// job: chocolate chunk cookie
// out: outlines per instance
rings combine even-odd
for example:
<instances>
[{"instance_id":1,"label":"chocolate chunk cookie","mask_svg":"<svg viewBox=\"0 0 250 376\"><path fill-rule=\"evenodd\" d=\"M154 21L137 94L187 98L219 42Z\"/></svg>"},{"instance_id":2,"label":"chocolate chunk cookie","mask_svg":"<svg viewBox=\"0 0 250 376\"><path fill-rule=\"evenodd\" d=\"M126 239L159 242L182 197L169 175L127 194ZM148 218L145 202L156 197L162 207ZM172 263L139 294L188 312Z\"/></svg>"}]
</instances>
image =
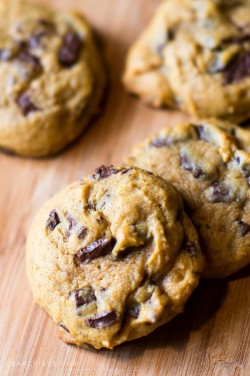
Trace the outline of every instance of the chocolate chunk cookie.
<instances>
[{"instance_id":1,"label":"chocolate chunk cookie","mask_svg":"<svg viewBox=\"0 0 250 376\"><path fill-rule=\"evenodd\" d=\"M92 346L97 349L102 347L111 348L119 344L148 334L183 310L184 305L193 290L197 286L204 262L200 249L197 233L184 211L181 197L172 185L148 172L132 167L115 168L102 166L91 176L67 187L50 200L41 210L34 222L29 233L27 244L27 268L30 282L36 302L44 308L58 326L62 339L81 347Z\"/></svg>"},{"instance_id":2,"label":"chocolate chunk cookie","mask_svg":"<svg viewBox=\"0 0 250 376\"><path fill-rule=\"evenodd\" d=\"M174 128L166 128L139 146L134 150L133 157L129 159L130 163L155 173L172 183L181 192L189 215L199 232L202 249L206 256L208 264L203 276L211 278L221 278L231 274L250 263L250 131L242 129L232 124L213 119L193 124L180 125Z\"/></svg>"},{"instance_id":3,"label":"chocolate chunk cookie","mask_svg":"<svg viewBox=\"0 0 250 376\"><path fill-rule=\"evenodd\" d=\"M105 75L100 56L94 42L91 30L83 17L76 13L68 13L64 14L52 11L44 7L25 2L20 2L20 9L13 10L10 6L11 2L7 2L0 9L1 24L0 31L0 148L5 149L24 156L40 157L57 153L79 136L97 110L105 84Z\"/></svg>"},{"instance_id":4,"label":"chocolate chunk cookie","mask_svg":"<svg viewBox=\"0 0 250 376\"><path fill-rule=\"evenodd\" d=\"M166 106L176 108L200 117L220 117L228 120L241 121L250 117L250 0L235 1L215 0L165 0L161 4L149 26L132 46L128 55L124 77L124 83L129 91L138 95L147 103L156 107Z\"/></svg>"}]
</instances>

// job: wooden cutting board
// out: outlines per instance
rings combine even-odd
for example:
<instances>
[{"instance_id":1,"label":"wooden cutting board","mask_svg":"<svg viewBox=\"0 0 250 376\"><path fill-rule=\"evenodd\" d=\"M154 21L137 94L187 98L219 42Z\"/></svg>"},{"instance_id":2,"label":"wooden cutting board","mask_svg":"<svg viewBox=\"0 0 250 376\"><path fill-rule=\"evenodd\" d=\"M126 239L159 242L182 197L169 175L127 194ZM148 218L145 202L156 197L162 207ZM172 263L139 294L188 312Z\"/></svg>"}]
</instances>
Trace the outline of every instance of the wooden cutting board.
<instances>
[{"instance_id":1,"label":"wooden cutting board","mask_svg":"<svg viewBox=\"0 0 250 376\"><path fill-rule=\"evenodd\" d=\"M24 250L26 234L33 216L45 201L65 185L90 173L101 164L120 164L125 156L129 154L133 145L167 124L176 124L186 119L186 115L171 111L159 111L145 107L135 98L128 96L121 84L121 78L126 51L130 43L146 25L159 1L155 0L46 0L58 8L75 8L86 14L103 38L110 77L110 88L104 113L85 133L81 140L63 154L53 159L41 160L22 159L1 154L0 159L0 346L0 375L107 375L132 376L136 375L205 376L250 376L250 358L249 354L250 334L249 328L250 320L250 272L249 268L226 280L220 281L203 281L188 303L185 312L171 322L147 337L121 346L112 351L104 350L97 352L91 352L66 345L58 339L56 328L46 314L33 303L25 272Z\"/></svg>"}]
</instances>

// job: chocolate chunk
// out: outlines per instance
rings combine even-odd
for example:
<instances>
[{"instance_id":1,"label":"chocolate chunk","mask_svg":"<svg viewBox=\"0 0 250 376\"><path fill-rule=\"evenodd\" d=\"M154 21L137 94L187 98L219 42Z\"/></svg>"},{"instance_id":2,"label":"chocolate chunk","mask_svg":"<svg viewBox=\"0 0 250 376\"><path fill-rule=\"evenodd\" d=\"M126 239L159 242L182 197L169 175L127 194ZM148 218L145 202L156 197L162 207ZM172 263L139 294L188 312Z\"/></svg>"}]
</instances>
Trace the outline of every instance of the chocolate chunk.
<instances>
[{"instance_id":1,"label":"chocolate chunk","mask_svg":"<svg viewBox=\"0 0 250 376\"><path fill-rule=\"evenodd\" d=\"M245 165L242 166L242 170L244 174L244 177L249 177L250 175L250 165L245 164Z\"/></svg>"},{"instance_id":2,"label":"chocolate chunk","mask_svg":"<svg viewBox=\"0 0 250 376\"><path fill-rule=\"evenodd\" d=\"M223 71L224 79L224 84L227 85L231 84L244 78L250 75L250 52L244 52L246 53L240 55L230 63L229 64Z\"/></svg>"},{"instance_id":3,"label":"chocolate chunk","mask_svg":"<svg viewBox=\"0 0 250 376\"><path fill-rule=\"evenodd\" d=\"M199 125L197 128L198 134L198 138L201 140L205 141L209 141L207 135L205 131L205 127L203 125Z\"/></svg>"},{"instance_id":4,"label":"chocolate chunk","mask_svg":"<svg viewBox=\"0 0 250 376\"><path fill-rule=\"evenodd\" d=\"M84 226L82 226L78 232L78 239L84 239L87 233L87 228Z\"/></svg>"},{"instance_id":5,"label":"chocolate chunk","mask_svg":"<svg viewBox=\"0 0 250 376\"><path fill-rule=\"evenodd\" d=\"M76 262L81 263L85 262L86 261L95 259L106 255L111 252L114 247L117 241L113 238L112 237L110 241L104 238L93 242L86 247L79 250L77 254L75 256Z\"/></svg>"},{"instance_id":6,"label":"chocolate chunk","mask_svg":"<svg viewBox=\"0 0 250 376\"><path fill-rule=\"evenodd\" d=\"M46 227L50 230L54 230L56 226L60 223L60 219L59 219L58 215L54 209L49 215L49 217L47 221Z\"/></svg>"},{"instance_id":7,"label":"chocolate chunk","mask_svg":"<svg viewBox=\"0 0 250 376\"><path fill-rule=\"evenodd\" d=\"M250 40L250 35L249 33L245 33L247 34L236 35L222 40L223 43L228 44L241 44L245 42Z\"/></svg>"},{"instance_id":8,"label":"chocolate chunk","mask_svg":"<svg viewBox=\"0 0 250 376\"><path fill-rule=\"evenodd\" d=\"M160 138L153 140L150 144L150 145L155 147L158 148L164 147L169 145L170 144L169 139L165 138Z\"/></svg>"},{"instance_id":9,"label":"chocolate chunk","mask_svg":"<svg viewBox=\"0 0 250 376\"><path fill-rule=\"evenodd\" d=\"M214 182L212 185L212 194L210 198L210 201L214 203L225 202L229 201L228 200L229 191L228 189L223 183L219 182Z\"/></svg>"},{"instance_id":10,"label":"chocolate chunk","mask_svg":"<svg viewBox=\"0 0 250 376\"><path fill-rule=\"evenodd\" d=\"M6 49L1 49L0 52L0 61L7 61L11 59L12 55L10 50Z\"/></svg>"},{"instance_id":11,"label":"chocolate chunk","mask_svg":"<svg viewBox=\"0 0 250 376\"><path fill-rule=\"evenodd\" d=\"M76 225L76 223L72 216L69 214L67 214L66 217L69 223L69 231L71 231Z\"/></svg>"},{"instance_id":12,"label":"chocolate chunk","mask_svg":"<svg viewBox=\"0 0 250 376\"><path fill-rule=\"evenodd\" d=\"M136 305L128 309L128 315L134 318L138 318L139 316L139 315L141 308L141 304L136 304Z\"/></svg>"},{"instance_id":13,"label":"chocolate chunk","mask_svg":"<svg viewBox=\"0 0 250 376\"><path fill-rule=\"evenodd\" d=\"M119 173L122 170L115 169L113 165L109 166L105 166L103 165L101 166L95 170L95 172L92 177L96 180L99 180L107 178L112 175L115 174Z\"/></svg>"},{"instance_id":14,"label":"chocolate chunk","mask_svg":"<svg viewBox=\"0 0 250 376\"><path fill-rule=\"evenodd\" d=\"M241 237L243 237L249 233L250 229L250 225L247 223L240 220L238 223L239 227L239 232Z\"/></svg>"},{"instance_id":15,"label":"chocolate chunk","mask_svg":"<svg viewBox=\"0 0 250 376\"><path fill-rule=\"evenodd\" d=\"M247 179L248 186L250 186L250 175Z\"/></svg>"},{"instance_id":16,"label":"chocolate chunk","mask_svg":"<svg viewBox=\"0 0 250 376\"><path fill-rule=\"evenodd\" d=\"M185 248L188 253L189 253L191 257L197 257L197 255L198 255L200 251L200 247L199 244L191 241L187 241L185 245Z\"/></svg>"},{"instance_id":17,"label":"chocolate chunk","mask_svg":"<svg viewBox=\"0 0 250 376\"><path fill-rule=\"evenodd\" d=\"M101 329L106 328L114 324L118 321L118 316L115 310L110 310L112 311L104 312L102 313L93 317L90 317L85 320L85 324L89 327L97 329Z\"/></svg>"},{"instance_id":18,"label":"chocolate chunk","mask_svg":"<svg viewBox=\"0 0 250 376\"><path fill-rule=\"evenodd\" d=\"M23 115L27 116L30 113L38 110L38 109L32 102L29 95L28 94L24 92L17 98L17 103L21 109L23 114Z\"/></svg>"},{"instance_id":19,"label":"chocolate chunk","mask_svg":"<svg viewBox=\"0 0 250 376\"><path fill-rule=\"evenodd\" d=\"M29 64L31 67L32 65L32 69L37 72L40 71L42 66L41 65L39 58L33 55L26 51L21 51L16 58L22 62Z\"/></svg>"},{"instance_id":20,"label":"chocolate chunk","mask_svg":"<svg viewBox=\"0 0 250 376\"><path fill-rule=\"evenodd\" d=\"M58 54L58 57L61 64L66 67L70 67L74 65L77 61L79 57L81 51L82 45L82 41L77 33L73 32L68 32L65 36L61 47Z\"/></svg>"},{"instance_id":21,"label":"chocolate chunk","mask_svg":"<svg viewBox=\"0 0 250 376\"><path fill-rule=\"evenodd\" d=\"M84 305L87 305L94 301L96 301L96 297L93 288L89 286L90 287L88 287L81 289L75 290L74 293L76 308L78 308Z\"/></svg>"},{"instance_id":22,"label":"chocolate chunk","mask_svg":"<svg viewBox=\"0 0 250 376\"><path fill-rule=\"evenodd\" d=\"M194 178L200 178L204 176L204 172L202 170L199 166L193 166L191 162L187 156L186 155L182 155L181 158L181 166L186 170L192 172Z\"/></svg>"}]
</instances>

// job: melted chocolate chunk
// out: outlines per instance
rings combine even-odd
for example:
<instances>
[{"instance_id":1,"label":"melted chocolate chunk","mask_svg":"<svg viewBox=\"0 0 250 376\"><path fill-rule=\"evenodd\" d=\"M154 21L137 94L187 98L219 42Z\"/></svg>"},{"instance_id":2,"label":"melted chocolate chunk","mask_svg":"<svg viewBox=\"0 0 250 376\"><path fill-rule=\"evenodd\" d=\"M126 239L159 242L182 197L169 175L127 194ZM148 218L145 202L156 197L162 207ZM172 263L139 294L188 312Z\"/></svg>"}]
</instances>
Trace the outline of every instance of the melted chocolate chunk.
<instances>
[{"instance_id":1,"label":"melted chocolate chunk","mask_svg":"<svg viewBox=\"0 0 250 376\"><path fill-rule=\"evenodd\" d=\"M82 226L78 232L77 237L78 235L78 239L84 239L87 233L87 228L84 226Z\"/></svg>"},{"instance_id":2,"label":"melted chocolate chunk","mask_svg":"<svg viewBox=\"0 0 250 376\"><path fill-rule=\"evenodd\" d=\"M90 287L88 287L81 289L75 290L74 293L76 308L78 308L84 305L87 305L94 301L96 301L96 297L93 288L89 286Z\"/></svg>"},{"instance_id":3,"label":"melted chocolate chunk","mask_svg":"<svg viewBox=\"0 0 250 376\"><path fill-rule=\"evenodd\" d=\"M169 145L170 144L169 139L165 138L160 138L153 140L150 144L150 145L155 147L158 148L164 147Z\"/></svg>"},{"instance_id":4,"label":"melted chocolate chunk","mask_svg":"<svg viewBox=\"0 0 250 376\"><path fill-rule=\"evenodd\" d=\"M224 84L227 85L231 84L244 78L250 75L250 52L244 52L246 53L240 55L230 63L229 64L223 71L224 79Z\"/></svg>"},{"instance_id":5,"label":"melted chocolate chunk","mask_svg":"<svg viewBox=\"0 0 250 376\"><path fill-rule=\"evenodd\" d=\"M229 201L228 200L229 191L227 187L222 183L218 182L214 182L212 185L212 194L210 198L210 201L214 203L225 202Z\"/></svg>"},{"instance_id":6,"label":"melted chocolate chunk","mask_svg":"<svg viewBox=\"0 0 250 376\"><path fill-rule=\"evenodd\" d=\"M16 58L22 62L26 63L30 65L34 71L40 71L42 66L41 65L39 58L33 55L26 51L21 51Z\"/></svg>"},{"instance_id":7,"label":"melted chocolate chunk","mask_svg":"<svg viewBox=\"0 0 250 376\"><path fill-rule=\"evenodd\" d=\"M238 223L239 227L239 232L241 237L243 237L249 233L250 229L250 225L247 223L240 220Z\"/></svg>"},{"instance_id":8,"label":"melted chocolate chunk","mask_svg":"<svg viewBox=\"0 0 250 376\"><path fill-rule=\"evenodd\" d=\"M72 216L69 214L67 214L66 217L69 223L69 231L71 231L76 225L76 223Z\"/></svg>"},{"instance_id":9,"label":"melted chocolate chunk","mask_svg":"<svg viewBox=\"0 0 250 376\"><path fill-rule=\"evenodd\" d=\"M88 204L84 206L84 210L85 210L89 212L93 210L94 212L96 209L95 205L90 203L91 204Z\"/></svg>"},{"instance_id":10,"label":"melted chocolate chunk","mask_svg":"<svg viewBox=\"0 0 250 376\"><path fill-rule=\"evenodd\" d=\"M141 308L141 304L136 304L136 305L128 309L128 315L134 318L138 318L140 313Z\"/></svg>"},{"instance_id":11,"label":"melted chocolate chunk","mask_svg":"<svg viewBox=\"0 0 250 376\"><path fill-rule=\"evenodd\" d=\"M191 241L187 241L185 247L186 251L190 254L191 257L197 257L197 255L198 255L200 251L200 247L199 244L196 243Z\"/></svg>"},{"instance_id":12,"label":"melted chocolate chunk","mask_svg":"<svg viewBox=\"0 0 250 376\"><path fill-rule=\"evenodd\" d=\"M114 324L118 321L118 316L115 310L111 310L111 311L100 313L102 314L97 315L94 317L90 317L85 320L85 324L89 327L97 329L102 329L110 326Z\"/></svg>"},{"instance_id":13,"label":"melted chocolate chunk","mask_svg":"<svg viewBox=\"0 0 250 376\"><path fill-rule=\"evenodd\" d=\"M7 61L11 59L12 55L10 50L6 49L1 49L0 52L0 61Z\"/></svg>"},{"instance_id":14,"label":"melted chocolate chunk","mask_svg":"<svg viewBox=\"0 0 250 376\"><path fill-rule=\"evenodd\" d=\"M66 67L70 67L74 65L77 61L79 57L81 51L82 45L82 41L78 34L74 32L68 32L65 36L63 42L63 43L59 51L58 57L61 64Z\"/></svg>"},{"instance_id":15,"label":"melted chocolate chunk","mask_svg":"<svg viewBox=\"0 0 250 376\"><path fill-rule=\"evenodd\" d=\"M113 165L109 166L105 166L103 165L101 166L95 170L95 172L92 177L96 180L101 180L107 178L112 175L115 174L116 174L123 170L121 170L115 169Z\"/></svg>"},{"instance_id":16,"label":"melted chocolate chunk","mask_svg":"<svg viewBox=\"0 0 250 376\"><path fill-rule=\"evenodd\" d=\"M58 215L54 209L49 215L49 218L48 218L46 226L47 228L48 229L53 231L58 224L60 223L60 219L59 219Z\"/></svg>"},{"instance_id":17,"label":"melted chocolate chunk","mask_svg":"<svg viewBox=\"0 0 250 376\"><path fill-rule=\"evenodd\" d=\"M204 176L204 172L202 170L199 166L193 166L191 162L187 156L186 155L182 155L181 158L181 166L186 170L192 172L192 173L195 179L200 178Z\"/></svg>"},{"instance_id":18,"label":"melted chocolate chunk","mask_svg":"<svg viewBox=\"0 0 250 376\"><path fill-rule=\"evenodd\" d=\"M116 241L113 237L112 239L108 241L108 240L104 238L93 242L86 247L79 250L78 252L75 256L75 258L78 263L82 263L86 261L95 259L106 255L111 252L114 247L116 243Z\"/></svg>"},{"instance_id":19,"label":"melted chocolate chunk","mask_svg":"<svg viewBox=\"0 0 250 376\"><path fill-rule=\"evenodd\" d=\"M38 109L32 102L29 95L28 94L24 92L17 98L17 103L21 109L24 116L30 115L28 114L35 111L38 111Z\"/></svg>"}]
</instances>

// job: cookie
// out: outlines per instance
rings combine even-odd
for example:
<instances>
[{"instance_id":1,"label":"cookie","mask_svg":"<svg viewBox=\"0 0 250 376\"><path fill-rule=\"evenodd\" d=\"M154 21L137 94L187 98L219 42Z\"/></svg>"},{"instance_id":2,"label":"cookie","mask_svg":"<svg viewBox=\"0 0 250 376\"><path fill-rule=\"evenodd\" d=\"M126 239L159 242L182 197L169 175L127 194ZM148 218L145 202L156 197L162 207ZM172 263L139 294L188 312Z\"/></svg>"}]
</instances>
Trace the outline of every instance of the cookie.
<instances>
[{"instance_id":1,"label":"cookie","mask_svg":"<svg viewBox=\"0 0 250 376\"><path fill-rule=\"evenodd\" d=\"M172 183L182 195L187 212L198 230L200 237L201 247L207 257L207 266L202 276L210 278L222 278L235 272L250 263L250 132L242 129L230 123L226 123L215 119L201 121L196 124L187 124L165 129L143 143L134 150L133 157L129 159L129 163L153 172Z\"/></svg>"},{"instance_id":2,"label":"cookie","mask_svg":"<svg viewBox=\"0 0 250 376\"><path fill-rule=\"evenodd\" d=\"M156 107L172 107L200 117L216 117L239 122L249 118L250 112L250 1L200 0L165 0L159 7L149 26L132 46L129 51L123 80L128 90L138 95L147 103Z\"/></svg>"},{"instance_id":3,"label":"cookie","mask_svg":"<svg viewBox=\"0 0 250 376\"><path fill-rule=\"evenodd\" d=\"M27 243L27 269L35 300L52 318L59 327L61 337L64 341L81 347L112 348L120 343L144 336L171 319L183 310L184 305L199 281L199 277L204 265L196 230L183 210L182 199L174 187L160 178L150 173L134 167L122 167L118 168L101 166L93 175L67 187L50 200L39 212L30 230Z\"/></svg>"},{"instance_id":4,"label":"cookie","mask_svg":"<svg viewBox=\"0 0 250 376\"><path fill-rule=\"evenodd\" d=\"M105 75L103 65L90 28L84 18L76 13L58 13L36 4L21 1L19 7L11 9L11 2L4 2L0 8L1 25L0 33L0 148L23 156L40 157L54 154L60 151L80 135L98 109L105 85Z\"/></svg>"}]
</instances>

